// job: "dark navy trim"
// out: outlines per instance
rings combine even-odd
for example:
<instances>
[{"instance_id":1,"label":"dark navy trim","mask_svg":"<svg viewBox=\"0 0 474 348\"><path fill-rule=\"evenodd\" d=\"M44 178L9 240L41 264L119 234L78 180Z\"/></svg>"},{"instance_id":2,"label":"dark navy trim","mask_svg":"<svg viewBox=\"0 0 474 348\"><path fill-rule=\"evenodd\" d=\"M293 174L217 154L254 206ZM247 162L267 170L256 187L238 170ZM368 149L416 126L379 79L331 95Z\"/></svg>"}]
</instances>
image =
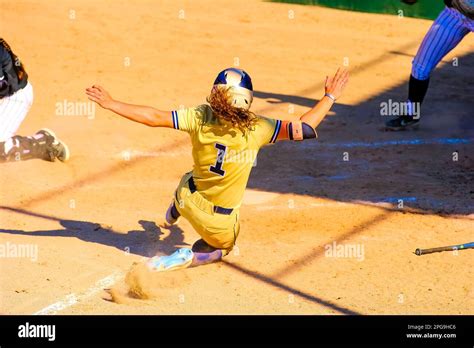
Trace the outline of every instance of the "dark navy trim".
<instances>
[{"instance_id":1,"label":"dark navy trim","mask_svg":"<svg viewBox=\"0 0 474 348\"><path fill-rule=\"evenodd\" d=\"M276 140L278 136L281 126L282 122L281 120L277 120L274 132L270 141L270 143L274 143Z\"/></svg>"},{"instance_id":2,"label":"dark navy trim","mask_svg":"<svg viewBox=\"0 0 474 348\"><path fill-rule=\"evenodd\" d=\"M173 126L175 129L179 129L178 116L178 115L177 111L172 111L172 114Z\"/></svg>"},{"instance_id":3,"label":"dark navy trim","mask_svg":"<svg viewBox=\"0 0 474 348\"><path fill-rule=\"evenodd\" d=\"M233 211L233 208L226 208L219 206L214 205L214 207L213 209L215 213L226 215L230 215ZM193 177L190 177L188 181L188 186L192 194L193 193L197 191L197 190Z\"/></svg>"},{"instance_id":4,"label":"dark navy trim","mask_svg":"<svg viewBox=\"0 0 474 348\"><path fill-rule=\"evenodd\" d=\"M230 215L233 211L233 209L231 208L225 208L218 206L214 206L214 212L220 214L226 215Z\"/></svg>"},{"instance_id":5,"label":"dark navy trim","mask_svg":"<svg viewBox=\"0 0 474 348\"><path fill-rule=\"evenodd\" d=\"M191 193L193 193L197 191L197 189L193 179L193 177L190 177L189 181L188 179L188 186L190 190Z\"/></svg>"}]
</instances>

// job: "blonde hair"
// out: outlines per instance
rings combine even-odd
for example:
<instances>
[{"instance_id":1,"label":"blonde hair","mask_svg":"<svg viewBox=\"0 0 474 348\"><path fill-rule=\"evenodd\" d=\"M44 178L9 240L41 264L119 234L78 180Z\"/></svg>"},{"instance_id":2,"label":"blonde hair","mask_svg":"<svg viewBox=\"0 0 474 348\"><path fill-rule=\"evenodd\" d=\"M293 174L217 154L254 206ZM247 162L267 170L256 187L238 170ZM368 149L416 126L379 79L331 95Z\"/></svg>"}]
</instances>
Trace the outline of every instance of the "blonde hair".
<instances>
[{"instance_id":1,"label":"blonde hair","mask_svg":"<svg viewBox=\"0 0 474 348\"><path fill-rule=\"evenodd\" d=\"M253 129L257 121L257 116L252 112L243 108L236 107L232 105L232 98L229 89L221 88L214 88L206 100L210 105L213 112L219 118L231 123L233 127L240 129L244 134Z\"/></svg>"}]
</instances>

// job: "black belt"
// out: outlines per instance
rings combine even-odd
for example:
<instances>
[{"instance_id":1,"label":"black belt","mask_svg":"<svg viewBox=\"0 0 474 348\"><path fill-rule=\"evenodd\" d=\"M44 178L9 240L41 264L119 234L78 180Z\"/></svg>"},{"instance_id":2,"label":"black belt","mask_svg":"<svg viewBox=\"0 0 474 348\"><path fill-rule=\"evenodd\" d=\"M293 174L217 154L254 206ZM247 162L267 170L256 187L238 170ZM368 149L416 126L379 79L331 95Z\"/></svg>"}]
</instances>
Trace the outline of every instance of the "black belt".
<instances>
[{"instance_id":1,"label":"black belt","mask_svg":"<svg viewBox=\"0 0 474 348\"><path fill-rule=\"evenodd\" d=\"M231 208L226 208L215 205L214 206L214 212L217 213L225 215L230 215L233 211L233 209ZM191 192L192 193L196 192L197 190L193 177L191 177L188 181L188 185Z\"/></svg>"}]
</instances>

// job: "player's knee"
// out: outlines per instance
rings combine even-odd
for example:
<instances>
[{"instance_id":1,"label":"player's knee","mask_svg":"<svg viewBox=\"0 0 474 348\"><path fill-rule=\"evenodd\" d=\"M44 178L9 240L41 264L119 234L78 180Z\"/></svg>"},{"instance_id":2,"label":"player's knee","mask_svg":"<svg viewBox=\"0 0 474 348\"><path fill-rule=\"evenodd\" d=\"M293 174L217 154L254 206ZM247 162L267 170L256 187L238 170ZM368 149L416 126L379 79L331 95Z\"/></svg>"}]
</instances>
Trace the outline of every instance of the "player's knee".
<instances>
[{"instance_id":1,"label":"player's knee","mask_svg":"<svg viewBox=\"0 0 474 348\"><path fill-rule=\"evenodd\" d=\"M433 69L434 68L420 63L415 60L412 65L412 70L411 72L412 76L419 80L426 80L429 78L431 73Z\"/></svg>"},{"instance_id":2,"label":"player's knee","mask_svg":"<svg viewBox=\"0 0 474 348\"><path fill-rule=\"evenodd\" d=\"M194 243L191 250L195 253L200 254L206 254L208 260L204 259L202 255L199 256L199 260L194 263L197 264L204 264L209 262L212 258L212 262L216 261L221 259L230 253L233 248L233 246L226 248L217 248L210 245L202 239L200 239Z\"/></svg>"},{"instance_id":3,"label":"player's knee","mask_svg":"<svg viewBox=\"0 0 474 348\"><path fill-rule=\"evenodd\" d=\"M192 247L192 250L193 252L208 253L216 250L217 249L211 246L202 239L200 239L194 243Z\"/></svg>"}]
</instances>

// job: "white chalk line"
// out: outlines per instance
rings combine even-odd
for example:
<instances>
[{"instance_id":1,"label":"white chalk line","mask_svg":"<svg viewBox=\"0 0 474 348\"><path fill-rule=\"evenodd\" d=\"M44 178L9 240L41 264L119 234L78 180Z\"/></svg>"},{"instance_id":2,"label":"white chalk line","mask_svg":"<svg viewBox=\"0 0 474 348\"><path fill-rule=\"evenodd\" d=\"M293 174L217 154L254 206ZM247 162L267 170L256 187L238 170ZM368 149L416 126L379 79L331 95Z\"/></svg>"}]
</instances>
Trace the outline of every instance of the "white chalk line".
<instances>
[{"instance_id":1,"label":"white chalk line","mask_svg":"<svg viewBox=\"0 0 474 348\"><path fill-rule=\"evenodd\" d=\"M33 315L53 315L84 300L89 298L93 296L116 283L118 281L124 278L124 274L120 271L116 271L110 275L97 281L96 283L84 292L77 294L73 293L66 296L61 300L54 303L34 313Z\"/></svg>"},{"instance_id":2,"label":"white chalk line","mask_svg":"<svg viewBox=\"0 0 474 348\"><path fill-rule=\"evenodd\" d=\"M356 201L351 202L327 202L303 204L294 202L280 205L266 205L258 206L254 209L258 211L275 210L288 210L286 209L303 210L317 208L326 208L330 207L334 208L341 207L354 207L362 204L365 205L371 205L379 207L390 207L394 205L389 203L383 202L376 202Z\"/></svg>"}]
</instances>

